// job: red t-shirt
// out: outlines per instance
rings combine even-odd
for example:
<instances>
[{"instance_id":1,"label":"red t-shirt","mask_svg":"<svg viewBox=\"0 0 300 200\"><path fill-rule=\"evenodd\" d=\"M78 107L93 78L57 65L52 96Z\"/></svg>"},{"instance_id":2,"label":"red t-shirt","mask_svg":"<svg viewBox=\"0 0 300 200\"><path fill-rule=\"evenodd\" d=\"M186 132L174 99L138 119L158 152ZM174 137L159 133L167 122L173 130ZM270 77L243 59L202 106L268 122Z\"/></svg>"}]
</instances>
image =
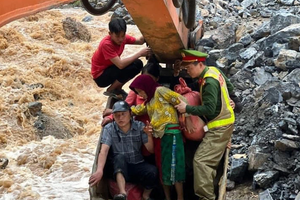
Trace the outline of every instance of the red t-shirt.
<instances>
[{"instance_id":1,"label":"red t-shirt","mask_svg":"<svg viewBox=\"0 0 300 200\"><path fill-rule=\"evenodd\" d=\"M113 43L110 36L109 35L104 38L103 38L94 54L93 53L91 68L91 73L94 79L95 79L101 75L106 68L114 64L109 60L118 56L120 57L124 49L126 43L127 44L133 44L136 42L136 38L132 37L133 36L126 35L124 40L122 44L121 45L117 45Z\"/></svg>"}]
</instances>

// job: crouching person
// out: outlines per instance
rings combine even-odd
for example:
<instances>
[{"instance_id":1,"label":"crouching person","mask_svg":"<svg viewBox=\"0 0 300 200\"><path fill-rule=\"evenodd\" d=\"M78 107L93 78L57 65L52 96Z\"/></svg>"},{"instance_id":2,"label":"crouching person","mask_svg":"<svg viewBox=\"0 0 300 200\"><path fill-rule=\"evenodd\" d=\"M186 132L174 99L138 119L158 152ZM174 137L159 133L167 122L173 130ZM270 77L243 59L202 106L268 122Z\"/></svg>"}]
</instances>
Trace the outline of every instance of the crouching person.
<instances>
[{"instance_id":1,"label":"crouching person","mask_svg":"<svg viewBox=\"0 0 300 200\"><path fill-rule=\"evenodd\" d=\"M133 120L131 113L130 106L124 101L117 101L113 107L113 115L114 121L105 126L103 132L101 139L102 146L99 154L97 171L90 177L89 181L90 187L96 184L103 178L103 170L107 173L110 171L117 183L119 190L119 194L114 196L113 200L126 200L126 193L125 186L126 182L137 183L144 187L143 200L149 200L151 192L157 182L157 168L153 165L146 163L143 158L141 151L142 144L146 147L149 152L153 152L152 127L148 124L146 125L142 122Z\"/></svg>"}]
</instances>

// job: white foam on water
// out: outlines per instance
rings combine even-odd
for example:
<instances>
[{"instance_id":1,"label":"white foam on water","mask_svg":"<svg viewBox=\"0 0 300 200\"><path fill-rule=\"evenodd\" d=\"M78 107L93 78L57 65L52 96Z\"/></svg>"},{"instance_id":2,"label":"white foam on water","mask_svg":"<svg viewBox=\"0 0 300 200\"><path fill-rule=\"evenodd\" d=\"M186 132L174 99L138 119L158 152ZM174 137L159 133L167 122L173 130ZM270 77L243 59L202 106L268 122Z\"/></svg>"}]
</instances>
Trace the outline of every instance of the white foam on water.
<instances>
[{"instance_id":1,"label":"white foam on water","mask_svg":"<svg viewBox=\"0 0 300 200\"><path fill-rule=\"evenodd\" d=\"M29 197L35 195L40 197L37 199L52 199L67 200L71 199L82 200L89 199L88 187L88 180L91 174L91 170L94 159L94 151L97 143L86 144L87 138L83 137L75 138L68 140L56 139L52 136L47 136L41 141L33 141L19 148L13 147L5 151L7 158L11 161L5 171L11 171L10 179L14 182L10 189L14 192L0 195L0 199L11 200L18 199L22 199L20 193L28 193L25 199L34 199L37 197ZM37 163L31 162L19 166L16 161L19 156L28 156L28 158L37 158L37 160L46 155L61 146L65 147L62 153L55 158L55 161L49 169L44 169L39 165L35 168L31 167ZM94 136L88 139L93 140L98 137ZM77 145L81 143L84 143L79 147Z\"/></svg>"}]
</instances>

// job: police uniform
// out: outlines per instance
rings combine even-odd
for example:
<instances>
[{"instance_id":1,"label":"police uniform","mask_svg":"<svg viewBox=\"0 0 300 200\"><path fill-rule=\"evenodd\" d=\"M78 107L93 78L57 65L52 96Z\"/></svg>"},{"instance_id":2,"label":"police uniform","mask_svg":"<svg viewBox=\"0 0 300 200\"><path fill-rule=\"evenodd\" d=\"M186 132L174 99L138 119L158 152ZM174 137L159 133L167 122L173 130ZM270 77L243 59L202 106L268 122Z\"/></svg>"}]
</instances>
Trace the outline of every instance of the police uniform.
<instances>
[{"instance_id":1,"label":"police uniform","mask_svg":"<svg viewBox=\"0 0 300 200\"><path fill-rule=\"evenodd\" d=\"M208 67L206 65L202 73L197 77L199 78L200 94L202 104L199 106L194 106L186 105L186 111L188 114L197 115L206 119L208 130L205 135L205 136L195 152L193 163L194 175L194 190L196 195L200 197L200 200L215 200L216 196L214 190L214 180L216 176L216 170L225 151L227 145L230 140L233 130L233 126L235 118L233 110L229 103L230 99L229 94L233 89L233 86L223 73L214 67ZM182 60L183 64L195 62L204 62L208 55L199 51L191 50L182 50Z\"/></svg>"}]
</instances>

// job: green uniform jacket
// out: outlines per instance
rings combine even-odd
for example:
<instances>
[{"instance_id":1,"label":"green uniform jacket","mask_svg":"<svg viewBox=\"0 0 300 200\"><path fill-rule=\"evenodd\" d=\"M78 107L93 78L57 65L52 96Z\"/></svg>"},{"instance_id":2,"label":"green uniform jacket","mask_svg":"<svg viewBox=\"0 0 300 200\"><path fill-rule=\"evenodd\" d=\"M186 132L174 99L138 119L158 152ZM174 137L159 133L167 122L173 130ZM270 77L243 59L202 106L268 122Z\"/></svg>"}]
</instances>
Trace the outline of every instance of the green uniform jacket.
<instances>
[{"instance_id":1,"label":"green uniform jacket","mask_svg":"<svg viewBox=\"0 0 300 200\"><path fill-rule=\"evenodd\" d=\"M186 108L186 112L189 114L200 116L205 116L208 121L210 121L219 115L219 114L221 110L221 104L222 106L221 98L220 85L218 81L213 78L209 77L205 79L205 84L203 85L202 92L202 105L198 106L193 106L187 105ZM234 88L232 84L222 71L218 69L225 79L228 91L230 93L232 92ZM206 66L205 68L198 78L199 78L199 80L203 78L204 74L208 71L208 67Z\"/></svg>"}]
</instances>

